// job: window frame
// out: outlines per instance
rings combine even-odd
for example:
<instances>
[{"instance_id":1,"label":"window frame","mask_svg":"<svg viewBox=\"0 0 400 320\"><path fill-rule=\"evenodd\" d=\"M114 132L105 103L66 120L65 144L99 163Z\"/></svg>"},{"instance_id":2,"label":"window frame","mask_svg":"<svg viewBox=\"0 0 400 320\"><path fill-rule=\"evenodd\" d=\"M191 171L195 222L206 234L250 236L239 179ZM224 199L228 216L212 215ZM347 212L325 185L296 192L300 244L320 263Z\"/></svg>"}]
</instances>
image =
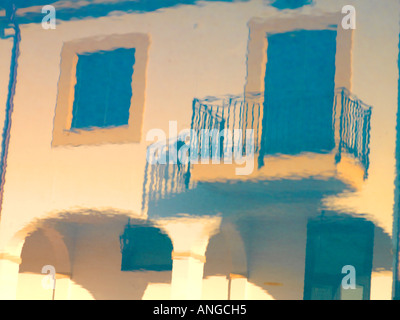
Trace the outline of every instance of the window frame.
<instances>
[{"instance_id":1,"label":"window frame","mask_svg":"<svg viewBox=\"0 0 400 320\"><path fill-rule=\"evenodd\" d=\"M258 17L251 19L248 24L249 30L249 38L247 50L248 54L247 59L247 74L244 92L245 98L255 93L262 93L269 88L264 88L264 82L268 60L267 52L268 42L267 34L273 34L289 32L297 30L334 30L337 32L336 47L336 59L335 88L346 87L350 92L352 88L352 45L354 33L352 29L344 30L341 25L343 14L339 13L329 13L318 16L306 15L299 15L295 17L286 17L284 16L271 19L260 18ZM335 148L331 151L336 154L340 139L339 129L340 119L340 110L334 110L334 120L335 126L334 130ZM254 123L262 126L263 109L257 118L254 119ZM262 130L260 130L258 140L261 141ZM263 94L261 98L261 103L265 102Z\"/></svg>"},{"instance_id":2,"label":"window frame","mask_svg":"<svg viewBox=\"0 0 400 320\"><path fill-rule=\"evenodd\" d=\"M150 40L148 34L136 33L122 35L100 36L85 38L64 43L61 54L61 68L58 86L57 102L54 120L52 147L68 145L72 146L87 145L110 143L140 143L141 139L144 108L145 101L146 73ZM78 61L78 55L85 53L94 53L100 51L109 51L120 48L135 49L135 59L134 70L131 83L132 87L132 95L129 110L129 114L128 125L118 126L105 128L75 129L71 129L75 93L76 77L76 69Z\"/></svg>"}]
</instances>

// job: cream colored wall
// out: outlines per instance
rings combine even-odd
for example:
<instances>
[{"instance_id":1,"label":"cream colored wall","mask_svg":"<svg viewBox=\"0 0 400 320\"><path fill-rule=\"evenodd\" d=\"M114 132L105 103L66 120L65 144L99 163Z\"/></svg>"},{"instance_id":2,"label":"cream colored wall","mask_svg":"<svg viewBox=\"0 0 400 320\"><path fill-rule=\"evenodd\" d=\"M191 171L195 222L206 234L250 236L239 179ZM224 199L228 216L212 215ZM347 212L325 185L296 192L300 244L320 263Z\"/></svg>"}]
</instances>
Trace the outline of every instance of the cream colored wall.
<instances>
[{"instance_id":1,"label":"cream colored wall","mask_svg":"<svg viewBox=\"0 0 400 320\"><path fill-rule=\"evenodd\" d=\"M192 101L194 97L235 93L242 93L246 70L247 21L260 10L258 1L253 3L207 4L201 7L184 6L143 14L133 14L78 21L61 22L55 30L43 30L40 24L21 25L21 54L19 58L19 72L7 168L0 236L0 244L4 246L12 235L35 218L42 218L60 211L69 211L88 208L121 210L136 215L140 214L146 147L149 143L70 147L51 148L52 132L60 64L60 53L64 42L96 35L106 35L136 32L148 33L151 39L147 77L146 99L143 132L143 140L147 131L153 128L161 128L168 132L168 120L177 120L179 129L190 127Z\"/></svg>"},{"instance_id":2,"label":"cream colored wall","mask_svg":"<svg viewBox=\"0 0 400 320\"><path fill-rule=\"evenodd\" d=\"M363 184L358 192L348 193L325 199L326 206L331 209L365 215L390 235L392 234L394 197L396 130L396 124L398 104L398 80L399 76L398 61L400 3L396 1L384 1L370 0L368 1L353 1L357 11L357 25L354 35L352 60L353 66L352 91L356 96L367 104L373 106L371 121L370 142L370 167L368 173L368 178Z\"/></svg>"}]
</instances>

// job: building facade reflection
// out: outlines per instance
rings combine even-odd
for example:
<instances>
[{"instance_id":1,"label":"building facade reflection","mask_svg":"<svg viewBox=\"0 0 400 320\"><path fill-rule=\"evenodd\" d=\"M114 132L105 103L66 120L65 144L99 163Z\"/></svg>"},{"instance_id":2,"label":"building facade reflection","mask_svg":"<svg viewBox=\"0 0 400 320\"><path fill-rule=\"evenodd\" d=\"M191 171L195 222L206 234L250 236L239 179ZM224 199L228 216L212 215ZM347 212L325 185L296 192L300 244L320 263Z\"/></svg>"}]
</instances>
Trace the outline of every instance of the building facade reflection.
<instances>
[{"instance_id":1,"label":"building facade reflection","mask_svg":"<svg viewBox=\"0 0 400 320\"><path fill-rule=\"evenodd\" d=\"M399 130L391 121L397 112L398 76L399 3L392 1L387 5L373 4L386 15L389 28L370 32L362 18L356 31L341 28L341 6L323 1L206 1L200 5L195 1L100 1L71 4L54 2L59 20L56 30L43 30L38 5L16 0L2 5L0 51L10 59L0 78L1 87L9 88L1 111L4 133L2 140L2 206L0 228L0 297L8 299L329 299L389 299L397 296L397 258L391 253L399 233L390 199L395 197L394 145ZM154 142L146 141L146 133L155 128L168 132L170 120L178 123L177 134ZM56 267L56 289L43 289L41 269L47 264ZM342 289L342 267L350 264L356 268L356 289ZM227 161L226 154L233 153L255 163L249 175L238 175L236 170L245 165ZM240 143L236 145L235 136L203 137L201 130L240 130ZM221 163L202 164L202 148L212 150L216 142ZM184 147L200 161L170 162L172 154ZM376 19L368 6L357 2L356 7L370 19ZM150 162L148 156L155 150L164 163ZM373 57L365 48L375 47L376 38L383 39ZM178 134L184 128L192 131L188 143ZM395 76L384 77L396 61ZM246 130L253 130L252 140Z\"/></svg>"}]
</instances>

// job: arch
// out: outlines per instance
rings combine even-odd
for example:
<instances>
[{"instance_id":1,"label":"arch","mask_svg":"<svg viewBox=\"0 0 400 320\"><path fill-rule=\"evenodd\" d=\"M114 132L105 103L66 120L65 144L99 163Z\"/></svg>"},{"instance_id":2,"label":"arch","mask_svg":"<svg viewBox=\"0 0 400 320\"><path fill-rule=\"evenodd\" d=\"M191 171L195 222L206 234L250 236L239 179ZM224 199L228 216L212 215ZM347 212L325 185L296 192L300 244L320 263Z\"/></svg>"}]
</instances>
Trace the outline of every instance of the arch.
<instances>
[{"instance_id":1,"label":"arch","mask_svg":"<svg viewBox=\"0 0 400 320\"><path fill-rule=\"evenodd\" d=\"M36 237L37 239L38 234L42 235L45 239L51 249L51 253L53 257L54 264L56 268L56 272L60 274L69 275L71 274L71 257L70 250L65 242L64 238L60 232L56 229L54 227L43 224L34 231L29 234L26 238L23 246L21 252L21 257L20 272L23 266L24 254L24 250L28 248L26 246L31 238L34 242ZM40 272L40 268L36 271ZM32 244L35 245L35 243Z\"/></svg>"},{"instance_id":2,"label":"arch","mask_svg":"<svg viewBox=\"0 0 400 320\"><path fill-rule=\"evenodd\" d=\"M173 245L171 240L168 235L164 233L161 229L154 226L150 223L132 224L129 222L126 226L124 232L120 237L122 258L121 265L121 271L135 271L139 270L156 271L172 271L172 259ZM140 242L140 246L136 244Z\"/></svg>"},{"instance_id":3,"label":"arch","mask_svg":"<svg viewBox=\"0 0 400 320\"><path fill-rule=\"evenodd\" d=\"M54 261L58 268L57 272L70 273L70 256L67 248L60 233L55 229L50 226L44 223L46 222L35 219L26 226L15 233L3 248L1 256L0 293L2 298L11 299L16 299L18 296L18 284L22 281L20 272L23 261L23 251L29 237L40 231L46 239L48 244L51 248L55 259ZM42 266L41 266L36 270L32 270L31 274L40 275Z\"/></svg>"},{"instance_id":4,"label":"arch","mask_svg":"<svg viewBox=\"0 0 400 320\"><path fill-rule=\"evenodd\" d=\"M126 225L145 226L147 230L152 230L150 237L156 235L169 243L168 249L173 249L171 239L152 222L131 213L121 212L112 209L108 210L81 209L72 211L53 212L41 217L36 218L29 222L26 226L15 233L3 248L8 255L14 257L13 270L5 270L4 277L8 279L13 278L13 282L8 284L8 288L12 288L16 293L6 296L14 300L17 296L31 299L29 289L33 288L24 280L35 281L35 286L41 290L41 281L45 275L41 275L41 262L31 263L31 269L24 267L24 259L29 256L31 262L37 253L42 257L51 257L51 259L40 258L44 264L54 264L56 268L56 288L55 299L66 299L70 298L85 299L91 298L96 299L141 299L148 284L153 283L169 284L171 280L172 259L170 250L166 254L171 264L170 270L150 270L142 267L137 270L126 270L131 272L121 272L122 255L120 237L124 232ZM24 249L34 237L40 238L35 241L44 245L35 247L34 242L30 242L30 252L28 256L24 256ZM44 250L44 254L39 254L39 250ZM113 286L119 290L109 290ZM10 291L4 287L0 291ZM39 292L38 297L44 297ZM45 263L48 259L52 263Z\"/></svg>"},{"instance_id":5,"label":"arch","mask_svg":"<svg viewBox=\"0 0 400 320\"><path fill-rule=\"evenodd\" d=\"M212 261L212 257L209 256L211 250L219 248L220 254L225 254L225 260L227 259L230 261L224 261L229 264L229 274L225 274L228 276L233 275L239 275L247 278L248 271L247 268L247 257L242 237L233 222L223 222L220 229L220 232L212 237L208 245L206 253L206 258L208 262ZM209 269L210 264L205 263L205 276L210 275L215 271ZM224 253L220 251L225 250ZM207 273L211 272L211 274Z\"/></svg>"}]
</instances>

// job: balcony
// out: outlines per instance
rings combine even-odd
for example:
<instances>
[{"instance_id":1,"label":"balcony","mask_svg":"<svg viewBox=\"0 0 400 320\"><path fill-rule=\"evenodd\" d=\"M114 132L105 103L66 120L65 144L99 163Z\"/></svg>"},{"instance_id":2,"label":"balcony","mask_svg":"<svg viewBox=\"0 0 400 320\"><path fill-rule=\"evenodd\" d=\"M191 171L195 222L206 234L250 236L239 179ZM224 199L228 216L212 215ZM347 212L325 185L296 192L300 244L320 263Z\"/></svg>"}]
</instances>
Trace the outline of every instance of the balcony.
<instances>
[{"instance_id":1,"label":"balcony","mask_svg":"<svg viewBox=\"0 0 400 320\"><path fill-rule=\"evenodd\" d=\"M243 155L246 155L246 145L248 141L252 142L251 147L247 149L256 153L260 150L261 133L262 125L261 120L262 104L262 94L259 93L255 94L250 94L245 97L241 96L230 96L219 98L209 97L202 100L194 98L193 105L192 123L191 127L197 134L196 140L198 143L194 146L198 152L199 162L204 154L201 153L204 142L208 145L206 149L212 151L213 143L216 144L212 139L205 141L201 134L202 130L218 130L218 132L226 130L232 133L231 137L223 136L219 142L221 147L220 156L223 159L225 155L235 151L239 152ZM233 131L238 129L241 130L241 136L235 137L241 141L234 141ZM254 130L253 138L249 137L246 131L250 129Z\"/></svg>"},{"instance_id":2,"label":"balcony","mask_svg":"<svg viewBox=\"0 0 400 320\"><path fill-rule=\"evenodd\" d=\"M176 163L170 163L169 152L172 149L177 149L178 144L176 138L167 141L153 144L148 147L147 154L152 154L152 149L162 150L162 154L156 154L160 157L165 157L163 163L153 163L146 162L143 187L142 208L142 212L147 209L149 202L156 204L159 200L167 198L175 194L181 193L195 186L195 183L190 180L190 164Z\"/></svg>"},{"instance_id":3,"label":"balcony","mask_svg":"<svg viewBox=\"0 0 400 320\"><path fill-rule=\"evenodd\" d=\"M220 155L222 160L224 154L231 149L246 155L246 129L254 129L253 148L257 170L248 176L236 176L234 170L237 166L233 164L221 164L206 166L199 164L192 164L191 178L197 181L211 181L236 180L260 178L264 179L301 178L314 176L323 177L333 177L339 174L342 178L351 182L355 187L368 177L369 157L370 125L372 108L361 101L344 88L337 88L335 93L329 122L318 119L328 115L315 113L295 118L295 127L288 117L294 117L288 110L278 114L269 112L262 93L244 97L208 98L201 100L195 99L193 105L192 127L197 133L202 129L216 130L231 129L242 129L243 134L241 150L235 149L235 144L232 136L230 141L222 140L218 142L225 147ZM196 138L199 143L198 151L203 143L200 135ZM315 127L310 129L310 116L313 123L318 123ZM309 118L302 124L302 118ZM295 134L295 132L305 132L305 134ZM307 98L301 97L305 104ZM318 125L325 121L325 126ZM270 118L275 114L277 118ZM287 140L290 136L295 138Z\"/></svg>"},{"instance_id":4,"label":"balcony","mask_svg":"<svg viewBox=\"0 0 400 320\"><path fill-rule=\"evenodd\" d=\"M194 98L191 129L192 133L190 143L191 157L187 164L147 164L144 187L143 208L151 201L167 198L195 187L198 182L222 182L231 181L296 179L317 178L317 179L338 178L358 188L368 176L369 160L370 127L372 107L367 105L353 95L346 88L337 88L335 92L330 121L332 137L332 143L326 140L328 148L319 148L323 144L318 138L318 131L315 132L316 137L310 136L297 140L294 148L283 144L287 142L286 135L290 135L291 127L282 118L272 126L280 132L272 132L266 125L273 120L266 121L266 106L261 93L244 96L208 97L202 100ZM248 175L237 175L235 170L243 165L235 163L235 156L232 162L232 155L240 155L244 159L254 161L254 171ZM180 137L165 142L161 148L156 143L148 148L158 148L163 151L168 163L168 153L171 148L179 149ZM225 131L234 132L239 129L238 134L223 135L211 134ZM286 153L270 152L275 148L288 151ZM318 121L319 114L306 115ZM301 129L304 124L299 123L296 130ZM249 129L253 129L253 135L249 137ZM220 163L212 163L216 158ZM203 135L204 130L210 134ZM314 137L317 141L313 145ZM272 148L271 143L275 144Z\"/></svg>"}]
</instances>

